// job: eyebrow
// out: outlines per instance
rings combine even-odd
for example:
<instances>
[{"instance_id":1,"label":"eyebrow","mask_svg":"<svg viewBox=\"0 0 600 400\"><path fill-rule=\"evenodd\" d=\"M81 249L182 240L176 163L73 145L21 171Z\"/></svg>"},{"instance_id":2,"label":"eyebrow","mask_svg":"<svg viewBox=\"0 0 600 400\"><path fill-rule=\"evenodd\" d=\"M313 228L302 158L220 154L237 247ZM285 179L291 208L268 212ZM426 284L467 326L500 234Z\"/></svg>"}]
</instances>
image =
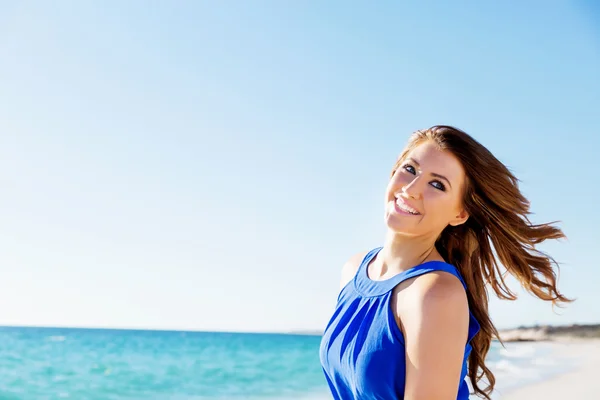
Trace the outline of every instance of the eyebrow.
<instances>
[{"instance_id":1,"label":"eyebrow","mask_svg":"<svg viewBox=\"0 0 600 400\"><path fill-rule=\"evenodd\" d=\"M445 176L435 173L431 172L430 174L433 176L446 181L450 187L451 189L452 187L452 186L450 182ZM418 161L412 158L407 158L407 160L412 162L418 166L419 168L420 166L420 165Z\"/></svg>"}]
</instances>

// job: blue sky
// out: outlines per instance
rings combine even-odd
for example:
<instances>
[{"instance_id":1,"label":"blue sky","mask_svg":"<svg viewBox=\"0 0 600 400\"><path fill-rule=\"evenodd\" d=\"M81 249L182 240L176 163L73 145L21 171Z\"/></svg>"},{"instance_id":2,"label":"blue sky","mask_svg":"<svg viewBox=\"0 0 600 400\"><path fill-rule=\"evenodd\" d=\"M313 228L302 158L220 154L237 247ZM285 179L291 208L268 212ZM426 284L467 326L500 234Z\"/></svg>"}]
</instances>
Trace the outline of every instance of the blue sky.
<instances>
[{"instance_id":1,"label":"blue sky","mask_svg":"<svg viewBox=\"0 0 600 400\"><path fill-rule=\"evenodd\" d=\"M330 317L338 291L340 268L350 255L380 245L384 237L383 196L391 166L412 131L436 124L456 125L480 140L515 172L532 204L533 222L559 221L570 239L541 247L562 263L560 289L579 300L555 315L550 305L524 294L515 302L491 301L491 315L499 328L534 323L600 322L600 270L595 249L600 240L598 133L600 129L600 12L591 2L453 2L452 6L438 2L380 2L376 7L363 2L230 2L0 2L0 305L0 324L257 331L321 329Z\"/></svg>"}]
</instances>

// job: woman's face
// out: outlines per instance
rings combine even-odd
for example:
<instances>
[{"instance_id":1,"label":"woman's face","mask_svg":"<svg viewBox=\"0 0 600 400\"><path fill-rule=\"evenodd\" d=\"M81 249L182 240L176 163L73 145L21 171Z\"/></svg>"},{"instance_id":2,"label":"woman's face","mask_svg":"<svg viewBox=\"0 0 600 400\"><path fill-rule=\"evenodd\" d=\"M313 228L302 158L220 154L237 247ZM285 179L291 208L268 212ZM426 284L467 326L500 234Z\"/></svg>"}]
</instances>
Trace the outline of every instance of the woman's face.
<instances>
[{"instance_id":1,"label":"woman's face","mask_svg":"<svg viewBox=\"0 0 600 400\"><path fill-rule=\"evenodd\" d=\"M464 185L466 179L464 169L456 157L447 151L439 150L435 143L431 141L426 141L414 148L399 165L389 183L386 192L386 199L385 218L388 228L396 233L411 236L431 235L437 237L447 225L458 225L465 222L468 216L462 207L462 198Z\"/></svg>"}]
</instances>

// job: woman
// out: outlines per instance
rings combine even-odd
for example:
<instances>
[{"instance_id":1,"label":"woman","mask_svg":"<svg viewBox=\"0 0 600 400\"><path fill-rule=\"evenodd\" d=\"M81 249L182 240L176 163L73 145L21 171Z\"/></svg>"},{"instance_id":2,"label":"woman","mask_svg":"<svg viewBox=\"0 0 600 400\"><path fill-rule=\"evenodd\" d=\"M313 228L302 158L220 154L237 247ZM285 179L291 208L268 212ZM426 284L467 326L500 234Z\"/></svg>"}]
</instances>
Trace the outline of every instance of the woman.
<instances>
[{"instance_id":1,"label":"woman","mask_svg":"<svg viewBox=\"0 0 600 400\"><path fill-rule=\"evenodd\" d=\"M435 126L427 130L414 133L395 165L385 194L385 219L388 229L383 247L352 256L343 267L341 289L335 311L323 335L320 352L321 362L334 399L378 399L433 400L468 399L467 375L476 394L489 400L495 383L494 376L484 363L492 339L499 336L489 316L486 284L490 285L499 298L515 300L516 296L505 284L499 263L505 267L526 289L539 298L553 303L570 302L556 288L556 262L550 257L536 250L534 246L546 240L564 237L561 230L549 224L534 225L528 219L529 203L519 190L518 179L484 147L466 133L449 126ZM488 382L485 388L478 386L482 377Z\"/></svg>"}]
</instances>

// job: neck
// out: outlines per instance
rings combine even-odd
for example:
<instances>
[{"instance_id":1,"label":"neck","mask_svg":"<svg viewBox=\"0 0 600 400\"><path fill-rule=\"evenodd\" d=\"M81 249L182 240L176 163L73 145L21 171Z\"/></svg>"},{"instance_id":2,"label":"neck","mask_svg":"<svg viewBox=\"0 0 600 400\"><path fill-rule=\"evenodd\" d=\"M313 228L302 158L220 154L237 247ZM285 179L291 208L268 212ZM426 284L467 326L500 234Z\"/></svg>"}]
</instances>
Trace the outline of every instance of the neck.
<instances>
[{"instance_id":1,"label":"neck","mask_svg":"<svg viewBox=\"0 0 600 400\"><path fill-rule=\"evenodd\" d=\"M383 248L380 252L378 257L381 268L381 274L398 273L406 270L430 260L442 260L435 247L435 238L425 237L413 237L400 235L388 230Z\"/></svg>"}]
</instances>

